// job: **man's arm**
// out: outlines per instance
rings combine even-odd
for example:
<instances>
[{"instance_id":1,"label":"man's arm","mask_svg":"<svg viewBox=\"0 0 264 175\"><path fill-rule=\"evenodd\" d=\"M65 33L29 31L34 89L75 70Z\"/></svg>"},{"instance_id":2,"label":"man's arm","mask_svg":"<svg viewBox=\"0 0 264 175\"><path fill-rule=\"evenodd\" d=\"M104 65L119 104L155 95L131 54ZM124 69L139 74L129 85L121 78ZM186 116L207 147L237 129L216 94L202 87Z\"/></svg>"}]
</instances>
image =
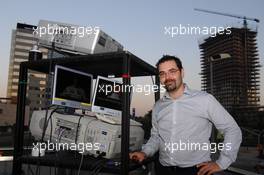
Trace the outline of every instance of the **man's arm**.
<instances>
[{"instance_id":1,"label":"man's arm","mask_svg":"<svg viewBox=\"0 0 264 175\"><path fill-rule=\"evenodd\" d=\"M237 155L242 139L242 134L240 129L237 124L233 118L224 108L212 95L208 95L208 110L209 120L211 120L214 124L216 128L224 134L224 143L223 141L224 146L223 150L221 150L220 156L218 160L216 162L222 170L223 169L227 169L230 165L232 163L236 160Z\"/></svg>"},{"instance_id":2,"label":"man's arm","mask_svg":"<svg viewBox=\"0 0 264 175\"><path fill-rule=\"evenodd\" d=\"M135 160L141 162L147 157L151 157L152 156L158 151L159 147L159 142L158 129L156 117L155 106L152 111L152 121L151 136L150 138L146 144L142 146L142 151L140 152L136 152L130 153L130 159Z\"/></svg>"}]
</instances>

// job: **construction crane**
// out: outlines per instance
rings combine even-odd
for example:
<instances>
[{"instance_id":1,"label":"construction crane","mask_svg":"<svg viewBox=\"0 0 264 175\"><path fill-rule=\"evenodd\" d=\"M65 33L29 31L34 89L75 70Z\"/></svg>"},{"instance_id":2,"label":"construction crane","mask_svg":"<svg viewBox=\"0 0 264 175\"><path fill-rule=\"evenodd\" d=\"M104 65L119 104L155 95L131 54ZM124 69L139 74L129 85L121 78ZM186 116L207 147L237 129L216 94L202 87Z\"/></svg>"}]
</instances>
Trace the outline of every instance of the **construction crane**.
<instances>
[{"instance_id":1,"label":"construction crane","mask_svg":"<svg viewBox=\"0 0 264 175\"><path fill-rule=\"evenodd\" d=\"M244 28L247 28L247 20L255 21L257 23L261 22L260 21L259 19L246 17L247 16L242 16L231 14L219 12L217 12L209 10L202 9L196 8L193 9L196 11L198 11L208 13L219 15L231 17L242 19L243 19L243 22Z\"/></svg>"}]
</instances>

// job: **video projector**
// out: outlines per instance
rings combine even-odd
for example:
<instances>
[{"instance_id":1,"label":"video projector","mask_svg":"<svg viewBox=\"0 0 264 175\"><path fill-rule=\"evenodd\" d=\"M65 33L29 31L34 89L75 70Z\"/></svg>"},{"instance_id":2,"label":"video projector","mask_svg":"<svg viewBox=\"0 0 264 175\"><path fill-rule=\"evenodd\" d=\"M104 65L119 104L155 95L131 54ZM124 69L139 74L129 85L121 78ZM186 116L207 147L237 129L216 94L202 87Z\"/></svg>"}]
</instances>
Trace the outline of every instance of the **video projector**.
<instances>
[{"instance_id":1,"label":"video projector","mask_svg":"<svg viewBox=\"0 0 264 175\"><path fill-rule=\"evenodd\" d=\"M121 155L121 125L117 124L111 124L97 119L97 118L90 116L83 116L80 120L79 124L78 133L77 132L78 121L80 116L76 115L70 115L60 114L55 112L52 116L52 134L51 131L51 125L49 121L48 123L45 136L43 141L48 141L51 134L51 138L50 142L57 143L66 143L70 144L75 143L76 138L76 144L88 143L93 146L97 144L100 145L95 149L85 150L81 153L85 155L89 154L96 157L100 155L106 158L119 158ZM144 132L142 128L140 123L133 121L130 126L130 151L140 150L143 143L144 136ZM30 125L30 129L31 133L35 138L37 140L41 139L42 133L43 132L46 110L40 111L34 111L32 115ZM51 112L49 109L47 117ZM76 137L76 132L77 134L77 140Z\"/></svg>"},{"instance_id":2,"label":"video projector","mask_svg":"<svg viewBox=\"0 0 264 175\"><path fill-rule=\"evenodd\" d=\"M37 28L34 32L39 40L39 44L45 47L49 48L53 48L53 42L56 49L62 52L65 52L84 55L87 54L103 53L108 52L114 52L123 50L123 46L118 42L104 32L98 27L83 27L75 25L57 22L44 20L40 20Z\"/></svg>"}]
</instances>

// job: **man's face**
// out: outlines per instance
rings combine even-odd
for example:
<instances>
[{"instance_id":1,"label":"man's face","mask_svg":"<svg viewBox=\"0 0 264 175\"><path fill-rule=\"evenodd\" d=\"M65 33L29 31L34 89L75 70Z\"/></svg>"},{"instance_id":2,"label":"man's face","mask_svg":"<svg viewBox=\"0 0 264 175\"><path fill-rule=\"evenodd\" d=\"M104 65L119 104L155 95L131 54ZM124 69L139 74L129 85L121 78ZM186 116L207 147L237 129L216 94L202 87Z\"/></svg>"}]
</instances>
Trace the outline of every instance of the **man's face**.
<instances>
[{"instance_id":1,"label":"man's face","mask_svg":"<svg viewBox=\"0 0 264 175\"><path fill-rule=\"evenodd\" d=\"M180 70L177 66L174 60L170 60L162 63L158 66L160 81L162 85L165 85L165 89L169 92L175 91L179 89L179 88L183 83L183 79L184 73L183 69Z\"/></svg>"}]
</instances>

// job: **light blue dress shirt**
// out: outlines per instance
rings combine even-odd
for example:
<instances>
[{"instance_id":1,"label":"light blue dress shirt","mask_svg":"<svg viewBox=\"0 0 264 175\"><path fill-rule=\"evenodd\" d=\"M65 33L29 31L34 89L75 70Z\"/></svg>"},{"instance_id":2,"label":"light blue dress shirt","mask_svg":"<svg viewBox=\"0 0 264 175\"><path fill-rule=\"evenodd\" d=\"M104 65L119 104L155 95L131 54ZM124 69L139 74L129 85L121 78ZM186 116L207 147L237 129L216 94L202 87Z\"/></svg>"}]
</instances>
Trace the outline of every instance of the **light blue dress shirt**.
<instances>
[{"instance_id":1,"label":"light blue dress shirt","mask_svg":"<svg viewBox=\"0 0 264 175\"><path fill-rule=\"evenodd\" d=\"M187 167L194 166L202 162L211 161L210 153L215 151L213 148L214 145L210 143L209 139L211 135L212 127L212 122L220 132L224 134L224 142L218 145L221 150L220 157L216 162L222 170L228 168L232 162L236 160L237 155L242 139L241 131L234 119L212 95L202 91L192 90L185 84L185 89L183 95L177 99L173 99L166 93L160 100L156 102L152 111L152 123L151 136L147 143L142 147L142 151L148 156L153 156L158 150L160 163L164 166L174 166Z\"/></svg>"}]
</instances>

